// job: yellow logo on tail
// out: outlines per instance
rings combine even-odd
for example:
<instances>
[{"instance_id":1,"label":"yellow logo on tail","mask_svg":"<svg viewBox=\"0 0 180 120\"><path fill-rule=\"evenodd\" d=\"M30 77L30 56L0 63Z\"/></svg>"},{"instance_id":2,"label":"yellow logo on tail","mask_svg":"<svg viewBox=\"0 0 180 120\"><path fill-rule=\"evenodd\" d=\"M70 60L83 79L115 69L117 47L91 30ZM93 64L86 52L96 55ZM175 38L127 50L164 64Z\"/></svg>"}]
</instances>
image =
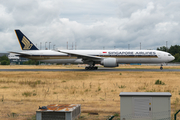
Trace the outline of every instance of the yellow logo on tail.
<instances>
[{"instance_id":1,"label":"yellow logo on tail","mask_svg":"<svg viewBox=\"0 0 180 120\"><path fill-rule=\"evenodd\" d=\"M27 50L32 49L30 48L34 45L33 44L29 44L31 43L25 38L27 37L23 36L22 42L24 45L24 46L23 50Z\"/></svg>"}]
</instances>

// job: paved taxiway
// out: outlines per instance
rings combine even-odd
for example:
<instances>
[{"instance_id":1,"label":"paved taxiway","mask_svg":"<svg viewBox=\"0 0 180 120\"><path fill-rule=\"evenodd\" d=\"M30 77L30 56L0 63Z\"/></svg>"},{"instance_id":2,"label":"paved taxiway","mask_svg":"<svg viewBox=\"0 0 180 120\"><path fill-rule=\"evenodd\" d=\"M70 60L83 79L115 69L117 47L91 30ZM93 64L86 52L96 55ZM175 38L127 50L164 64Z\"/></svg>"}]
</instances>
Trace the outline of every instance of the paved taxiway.
<instances>
[{"instance_id":1,"label":"paved taxiway","mask_svg":"<svg viewBox=\"0 0 180 120\"><path fill-rule=\"evenodd\" d=\"M180 72L180 69L162 69L164 70L156 69L113 69L101 68L97 70L86 70L82 68L83 69L0 69L0 71L95 71L100 72L105 71L103 72L110 71L125 71L140 72Z\"/></svg>"}]
</instances>

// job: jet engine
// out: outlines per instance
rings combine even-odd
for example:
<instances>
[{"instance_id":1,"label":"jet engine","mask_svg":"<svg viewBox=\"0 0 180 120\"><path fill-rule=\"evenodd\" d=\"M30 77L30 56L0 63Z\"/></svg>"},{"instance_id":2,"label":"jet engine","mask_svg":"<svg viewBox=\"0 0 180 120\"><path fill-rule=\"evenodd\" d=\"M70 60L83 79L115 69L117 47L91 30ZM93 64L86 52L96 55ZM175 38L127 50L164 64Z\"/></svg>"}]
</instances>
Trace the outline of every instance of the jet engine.
<instances>
[{"instance_id":1,"label":"jet engine","mask_svg":"<svg viewBox=\"0 0 180 120\"><path fill-rule=\"evenodd\" d=\"M105 67L118 67L119 66L117 62L116 58L105 58L105 59L101 61L101 65L103 65Z\"/></svg>"}]
</instances>

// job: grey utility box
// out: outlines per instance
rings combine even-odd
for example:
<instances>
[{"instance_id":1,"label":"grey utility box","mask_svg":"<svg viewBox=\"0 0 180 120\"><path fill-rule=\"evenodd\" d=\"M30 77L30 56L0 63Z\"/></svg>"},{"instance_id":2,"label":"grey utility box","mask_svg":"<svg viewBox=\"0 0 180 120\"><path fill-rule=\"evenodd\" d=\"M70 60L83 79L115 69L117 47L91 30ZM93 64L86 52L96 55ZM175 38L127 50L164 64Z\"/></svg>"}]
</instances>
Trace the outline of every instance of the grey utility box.
<instances>
[{"instance_id":1,"label":"grey utility box","mask_svg":"<svg viewBox=\"0 0 180 120\"><path fill-rule=\"evenodd\" d=\"M121 92L120 95L120 116L121 120L171 120L171 103L170 101L171 93L167 92Z\"/></svg>"},{"instance_id":2,"label":"grey utility box","mask_svg":"<svg viewBox=\"0 0 180 120\"><path fill-rule=\"evenodd\" d=\"M50 104L52 105L44 106L43 107L38 109L36 112L36 120L75 120L81 113L81 105L77 104Z\"/></svg>"}]
</instances>

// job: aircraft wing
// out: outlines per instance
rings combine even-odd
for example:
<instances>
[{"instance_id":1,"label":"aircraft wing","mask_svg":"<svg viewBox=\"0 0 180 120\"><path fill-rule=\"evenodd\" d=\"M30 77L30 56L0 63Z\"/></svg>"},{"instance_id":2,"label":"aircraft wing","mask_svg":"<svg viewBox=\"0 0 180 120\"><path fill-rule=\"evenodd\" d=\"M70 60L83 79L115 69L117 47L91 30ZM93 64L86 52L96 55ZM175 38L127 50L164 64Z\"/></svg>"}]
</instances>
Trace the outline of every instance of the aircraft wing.
<instances>
[{"instance_id":1,"label":"aircraft wing","mask_svg":"<svg viewBox=\"0 0 180 120\"><path fill-rule=\"evenodd\" d=\"M99 60L104 58L101 57L88 55L87 54L83 54L72 52L61 50L56 50L59 52L67 54L74 56L77 56L78 58L87 59L94 59L98 60L99 58Z\"/></svg>"}]
</instances>

